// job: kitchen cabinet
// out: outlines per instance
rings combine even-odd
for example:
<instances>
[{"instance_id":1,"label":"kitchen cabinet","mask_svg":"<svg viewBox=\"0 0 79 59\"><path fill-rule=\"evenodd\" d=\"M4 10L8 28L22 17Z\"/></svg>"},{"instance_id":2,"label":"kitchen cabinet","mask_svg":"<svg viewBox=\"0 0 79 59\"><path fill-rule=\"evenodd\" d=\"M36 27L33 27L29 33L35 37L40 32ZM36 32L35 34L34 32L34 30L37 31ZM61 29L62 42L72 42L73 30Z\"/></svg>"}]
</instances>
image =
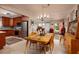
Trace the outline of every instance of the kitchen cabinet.
<instances>
[{"instance_id":1,"label":"kitchen cabinet","mask_svg":"<svg viewBox=\"0 0 79 59\"><path fill-rule=\"evenodd\" d=\"M14 34L14 30L5 30L6 32L6 36L13 36Z\"/></svg>"},{"instance_id":2,"label":"kitchen cabinet","mask_svg":"<svg viewBox=\"0 0 79 59\"><path fill-rule=\"evenodd\" d=\"M17 17L13 18L13 26L16 26L22 22L22 17Z\"/></svg>"},{"instance_id":3,"label":"kitchen cabinet","mask_svg":"<svg viewBox=\"0 0 79 59\"><path fill-rule=\"evenodd\" d=\"M14 36L14 32L16 31L13 30L1 30L6 32L6 34L4 35L9 36Z\"/></svg>"},{"instance_id":4,"label":"kitchen cabinet","mask_svg":"<svg viewBox=\"0 0 79 59\"><path fill-rule=\"evenodd\" d=\"M0 49L1 49L5 46L6 42L5 41L5 36L6 32L2 31L0 31Z\"/></svg>"},{"instance_id":5,"label":"kitchen cabinet","mask_svg":"<svg viewBox=\"0 0 79 59\"><path fill-rule=\"evenodd\" d=\"M17 26L18 23L19 25L22 21L22 17L9 18L10 17L2 17L2 22L3 26Z\"/></svg>"},{"instance_id":6,"label":"kitchen cabinet","mask_svg":"<svg viewBox=\"0 0 79 59\"><path fill-rule=\"evenodd\" d=\"M10 18L8 17L2 17L2 22L3 26L10 26Z\"/></svg>"},{"instance_id":7,"label":"kitchen cabinet","mask_svg":"<svg viewBox=\"0 0 79 59\"><path fill-rule=\"evenodd\" d=\"M19 30L1 30L1 31L5 31L7 33L5 34L6 36L22 36L22 31ZM18 31L16 32L16 31ZM18 32L18 33L17 32Z\"/></svg>"}]
</instances>

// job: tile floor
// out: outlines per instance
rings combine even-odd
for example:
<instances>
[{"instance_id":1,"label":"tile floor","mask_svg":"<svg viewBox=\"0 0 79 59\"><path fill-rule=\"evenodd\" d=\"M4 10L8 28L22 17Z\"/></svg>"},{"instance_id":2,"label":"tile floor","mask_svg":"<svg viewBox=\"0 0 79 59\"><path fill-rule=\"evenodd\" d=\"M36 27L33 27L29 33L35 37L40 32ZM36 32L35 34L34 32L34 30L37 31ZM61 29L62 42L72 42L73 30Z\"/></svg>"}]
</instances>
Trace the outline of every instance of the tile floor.
<instances>
[{"instance_id":1,"label":"tile floor","mask_svg":"<svg viewBox=\"0 0 79 59\"><path fill-rule=\"evenodd\" d=\"M4 49L0 50L0 54L24 54L25 52L25 47L26 41L24 40L21 41L14 44L8 45L5 46ZM64 53L65 50L63 46L63 44L60 44L58 39L56 38L59 37L55 35L54 42L54 48L52 52L52 54L64 54L65 52ZM40 54L40 51L35 49L32 47L26 50L26 54ZM46 52L47 54L51 54L48 52L50 51Z\"/></svg>"}]
</instances>

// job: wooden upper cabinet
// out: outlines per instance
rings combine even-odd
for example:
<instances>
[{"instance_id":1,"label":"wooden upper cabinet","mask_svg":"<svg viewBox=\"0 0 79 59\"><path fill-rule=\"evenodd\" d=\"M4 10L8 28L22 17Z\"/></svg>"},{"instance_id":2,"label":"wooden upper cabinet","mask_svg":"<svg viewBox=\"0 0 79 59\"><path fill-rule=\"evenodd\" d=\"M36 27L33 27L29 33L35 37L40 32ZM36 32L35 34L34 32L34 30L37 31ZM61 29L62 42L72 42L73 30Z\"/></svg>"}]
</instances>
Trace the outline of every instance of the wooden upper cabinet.
<instances>
[{"instance_id":1,"label":"wooden upper cabinet","mask_svg":"<svg viewBox=\"0 0 79 59\"><path fill-rule=\"evenodd\" d=\"M17 23L21 23L22 21L22 17L9 18L10 17L2 17L2 22L3 26L17 26Z\"/></svg>"},{"instance_id":2,"label":"wooden upper cabinet","mask_svg":"<svg viewBox=\"0 0 79 59\"><path fill-rule=\"evenodd\" d=\"M2 17L2 22L3 26L10 26L10 18L8 17Z\"/></svg>"},{"instance_id":3,"label":"wooden upper cabinet","mask_svg":"<svg viewBox=\"0 0 79 59\"><path fill-rule=\"evenodd\" d=\"M17 24L22 22L22 17L15 17L17 18L13 18L13 26L17 26Z\"/></svg>"}]
</instances>

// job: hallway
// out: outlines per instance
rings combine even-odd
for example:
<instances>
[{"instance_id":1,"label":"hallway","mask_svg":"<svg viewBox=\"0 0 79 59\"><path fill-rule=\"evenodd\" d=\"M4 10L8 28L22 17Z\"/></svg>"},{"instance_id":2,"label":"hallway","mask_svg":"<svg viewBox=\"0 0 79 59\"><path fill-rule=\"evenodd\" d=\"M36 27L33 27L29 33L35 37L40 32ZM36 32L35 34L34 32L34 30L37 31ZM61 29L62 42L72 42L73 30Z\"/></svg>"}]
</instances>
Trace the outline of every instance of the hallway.
<instances>
[{"instance_id":1,"label":"hallway","mask_svg":"<svg viewBox=\"0 0 79 59\"><path fill-rule=\"evenodd\" d=\"M58 39L54 39L54 43L55 41L54 45L53 54L65 54L64 50L65 52L65 50L62 42L61 44L60 44Z\"/></svg>"}]
</instances>

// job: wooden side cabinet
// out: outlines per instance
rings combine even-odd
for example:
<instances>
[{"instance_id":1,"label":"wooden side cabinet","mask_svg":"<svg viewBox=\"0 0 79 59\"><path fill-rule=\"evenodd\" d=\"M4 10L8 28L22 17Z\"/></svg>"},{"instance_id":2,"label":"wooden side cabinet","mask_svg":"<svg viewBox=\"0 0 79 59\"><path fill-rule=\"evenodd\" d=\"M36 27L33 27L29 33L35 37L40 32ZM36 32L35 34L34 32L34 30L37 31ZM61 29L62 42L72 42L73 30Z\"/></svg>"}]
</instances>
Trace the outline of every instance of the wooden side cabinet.
<instances>
[{"instance_id":1,"label":"wooden side cabinet","mask_svg":"<svg viewBox=\"0 0 79 59\"><path fill-rule=\"evenodd\" d=\"M64 45L67 53L76 54L78 53L79 49L79 17L77 17L77 20L70 22L69 28L71 28L67 30L69 31L66 33L65 32ZM74 30L74 31L73 32L73 30ZM74 33L74 34L73 35L73 33Z\"/></svg>"},{"instance_id":2,"label":"wooden side cabinet","mask_svg":"<svg viewBox=\"0 0 79 59\"><path fill-rule=\"evenodd\" d=\"M75 36L69 33L66 33L65 35L64 44L66 53L70 54L74 54L78 52L77 51L79 50L79 45L78 44L79 40L75 39Z\"/></svg>"},{"instance_id":3,"label":"wooden side cabinet","mask_svg":"<svg viewBox=\"0 0 79 59\"><path fill-rule=\"evenodd\" d=\"M78 20L77 23L77 28L76 35L76 39L79 39L79 17L76 19Z\"/></svg>"}]
</instances>

